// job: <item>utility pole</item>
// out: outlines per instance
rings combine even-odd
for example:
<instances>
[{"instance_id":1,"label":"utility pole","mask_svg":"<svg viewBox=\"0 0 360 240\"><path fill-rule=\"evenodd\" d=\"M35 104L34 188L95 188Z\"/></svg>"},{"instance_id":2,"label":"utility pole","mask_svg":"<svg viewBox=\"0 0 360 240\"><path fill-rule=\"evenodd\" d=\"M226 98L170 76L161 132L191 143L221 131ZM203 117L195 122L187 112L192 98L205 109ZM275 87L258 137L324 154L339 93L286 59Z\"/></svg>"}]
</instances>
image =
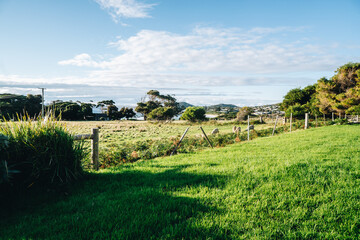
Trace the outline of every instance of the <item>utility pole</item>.
<instances>
[{"instance_id":1,"label":"utility pole","mask_svg":"<svg viewBox=\"0 0 360 240\"><path fill-rule=\"evenodd\" d=\"M41 115L43 119L44 117L44 90L47 88L38 88L42 90L42 113L41 111L42 115Z\"/></svg>"}]
</instances>

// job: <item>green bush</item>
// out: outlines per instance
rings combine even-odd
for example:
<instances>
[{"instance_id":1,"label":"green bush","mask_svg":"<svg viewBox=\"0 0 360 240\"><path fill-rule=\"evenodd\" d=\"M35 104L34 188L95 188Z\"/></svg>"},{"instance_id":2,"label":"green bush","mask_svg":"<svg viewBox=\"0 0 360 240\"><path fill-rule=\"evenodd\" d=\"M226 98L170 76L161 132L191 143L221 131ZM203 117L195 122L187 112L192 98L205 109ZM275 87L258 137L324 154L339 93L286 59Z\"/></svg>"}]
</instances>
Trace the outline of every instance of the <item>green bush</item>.
<instances>
[{"instance_id":1,"label":"green bush","mask_svg":"<svg viewBox=\"0 0 360 240\"><path fill-rule=\"evenodd\" d=\"M151 111L148 115L148 119L157 120L168 120L172 118L175 114L174 109L170 107L159 107Z\"/></svg>"},{"instance_id":2,"label":"green bush","mask_svg":"<svg viewBox=\"0 0 360 240\"><path fill-rule=\"evenodd\" d=\"M11 184L26 187L34 186L49 187L55 187L66 184L79 178L82 174L81 160L85 155L82 142L75 142L72 136L67 132L65 128L53 120L43 121L32 121L29 119L24 119L17 122L6 122L0 126L0 134L5 135L8 139L8 145L6 151L2 151L1 160L6 161L7 165L12 167L17 172L11 180Z\"/></svg>"},{"instance_id":3,"label":"green bush","mask_svg":"<svg viewBox=\"0 0 360 240\"><path fill-rule=\"evenodd\" d=\"M183 120L187 120L193 122L198 121L202 121L206 119L205 114L206 112L204 108L202 107L188 107L182 115L180 119Z\"/></svg>"}]
</instances>

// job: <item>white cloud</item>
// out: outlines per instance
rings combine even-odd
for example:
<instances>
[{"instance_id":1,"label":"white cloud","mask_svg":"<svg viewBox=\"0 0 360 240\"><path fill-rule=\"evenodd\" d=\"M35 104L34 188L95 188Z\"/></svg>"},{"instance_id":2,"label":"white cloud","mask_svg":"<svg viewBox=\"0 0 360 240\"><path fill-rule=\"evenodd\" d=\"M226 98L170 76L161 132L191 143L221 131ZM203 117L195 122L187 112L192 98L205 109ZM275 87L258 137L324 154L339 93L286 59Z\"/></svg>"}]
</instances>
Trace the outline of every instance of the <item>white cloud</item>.
<instances>
[{"instance_id":1,"label":"white cloud","mask_svg":"<svg viewBox=\"0 0 360 240\"><path fill-rule=\"evenodd\" d=\"M98 67L101 65L92 59L92 58L89 54L83 53L82 54L76 55L73 59L61 61L58 62L58 64L63 65L72 65L82 67L84 66L89 67Z\"/></svg>"},{"instance_id":2,"label":"white cloud","mask_svg":"<svg viewBox=\"0 0 360 240\"><path fill-rule=\"evenodd\" d=\"M278 74L285 74L297 72L326 71L333 71L339 64L339 58L329 53L326 47L311 44L307 41L284 42L280 34L302 31L302 28L257 28L246 30L236 28L224 29L197 27L191 33L182 35L164 31L143 30L126 39L120 39L111 43L118 51L114 57L99 61L93 60L90 55L86 54L77 55L72 59L59 62L59 64L65 65L86 66L96 68L88 75L92 79L102 79L102 83L144 86L156 84L170 86L174 84L209 85L248 85L259 84L259 79L263 79L265 75ZM248 77L256 75L255 79Z\"/></svg>"},{"instance_id":3,"label":"white cloud","mask_svg":"<svg viewBox=\"0 0 360 240\"><path fill-rule=\"evenodd\" d=\"M280 28L259 28L247 30L235 28L224 29L198 27L187 34L179 34L163 31L142 30L135 35L128 38L121 38L109 44L114 47L113 57L90 56L87 52L80 54L71 59L58 62L59 65L84 67L87 74L83 77L71 76L63 78L36 78L20 76L8 76L0 75L0 92L11 89L25 89L41 87L47 87L47 97L51 100L62 98L66 100L102 100L111 98L120 104L134 105L150 89L158 89L166 94L176 94L179 101L188 101L194 104L206 104L223 102L239 104L254 105L258 103L278 103L289 89L311 84L324 75L330 77L337 67L349 61L357 61L357 59L346 59L340 54L336 54L330 47L312 44L310 40L302 38L301 33L304 29ZM283 34L292 35L293 42L283 38ZM260 89L258 94L252 93L248 90Z\"/></svg>"},{"instance_id":4,"label":"white cloud","mask_svg":"<svg viewBox=\"0 0 360 240\"><path fill-rule=\"evenodd\" d=\"M95 0L103 9L107 10L112 17L115 22L122 18L145 18L150 17L148 11L155 5L153 4L148 4L134 0Z\"/></svg>"}]
</instances>

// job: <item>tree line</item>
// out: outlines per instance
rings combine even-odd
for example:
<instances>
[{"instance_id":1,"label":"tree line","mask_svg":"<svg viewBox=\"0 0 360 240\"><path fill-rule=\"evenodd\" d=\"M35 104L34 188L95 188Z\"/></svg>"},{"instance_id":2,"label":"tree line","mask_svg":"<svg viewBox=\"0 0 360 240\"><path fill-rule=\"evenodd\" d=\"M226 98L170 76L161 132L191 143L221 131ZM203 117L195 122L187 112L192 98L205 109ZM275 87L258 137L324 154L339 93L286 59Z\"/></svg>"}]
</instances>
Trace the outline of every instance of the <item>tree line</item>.
<instances>
[{"instance_id":1,"label":"tree line","mask_svg":"<svg viewBox=\"0 0 360 240\"><path fill-rule=\"evenodd\" d=\"M42 99L41 95L35 95L29 94L26 96L6 93L4 94L0 94L0 118L10 119L11 118L16 118L17 115L22 115L26 114L32 117L39 115L39 113L41 113L42 106L41 105Z\"/></svg>"},{"instance_id":2,"label":"tree line","mask_svg":"<svg viewBox=\"0 0 360 240\"><path fill-rule=\"evenodd\" d=\"M334 113L345 116L345 114L352 115L360 115L360 63L348 63L336 69L334 76L329 79L324 77L318 80L317 83L308 86L302 89L300 88L291 89L284 97L284 101L280 104L281 110L285 111L286 116L288 116L292 113L294 117L303 117L306 112L316 115L324 114L326 115Z\"/></svg>"},{"instance_id":3,"label":"tree line","mask_svg":"<svg viewBox=\"0 0 360 240\"><path fill-rule=\"evenodd\" d=\"M47 113L51 113L56 117L65 120L94 120L96 115L92 112L94 107L100 107L109 120L119 120L124 118L129 119L135 116L136 114L132 108L123 107L119 109L115 106L115 102L112 100L105 100L101 101L96 104L92 103L86 103L78 101L75 102L71 101L56 100L45 106L45 110ZM28 94L27 96L12 94L0 94L0 119L17 119L17 116L26 115L30 117L35 118L41 114L42 105L42 99L41 95L34 95Z\"/></svg>"}]
</instances>

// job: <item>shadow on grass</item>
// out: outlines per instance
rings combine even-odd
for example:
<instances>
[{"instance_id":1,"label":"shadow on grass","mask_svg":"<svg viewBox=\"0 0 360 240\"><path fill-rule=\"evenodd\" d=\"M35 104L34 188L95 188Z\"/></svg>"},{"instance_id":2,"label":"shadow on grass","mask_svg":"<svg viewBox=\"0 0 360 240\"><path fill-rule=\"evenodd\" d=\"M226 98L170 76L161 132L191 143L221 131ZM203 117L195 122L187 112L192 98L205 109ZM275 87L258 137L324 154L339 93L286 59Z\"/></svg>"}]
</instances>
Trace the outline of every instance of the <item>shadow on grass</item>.
<instances>
[{"instance_id":1,"label":"shadow on grass","mask_svg":"<svg viewBox=\"0 0 360 240\"><path fill-rule=\"evenodd\" d=\"M69 196L53 197L44 196L32 197L25 205L19 206L20 210L7 217L0 220L0 238L23 239L40 239L142 239L202 239L211 238L218 239L225 238L223 229L211 227L205 227L201 224L202 218L206 213L222 211L213 207L203 198L196 198L191 195L209 188L223 188L226 181L221 176L196 174L181 171L188 166L184 165L166 170L162 169L157 173L125 169L120 173L86 174L84 180L76 184L70 191Z\"/></svg>"}]
</instances>

